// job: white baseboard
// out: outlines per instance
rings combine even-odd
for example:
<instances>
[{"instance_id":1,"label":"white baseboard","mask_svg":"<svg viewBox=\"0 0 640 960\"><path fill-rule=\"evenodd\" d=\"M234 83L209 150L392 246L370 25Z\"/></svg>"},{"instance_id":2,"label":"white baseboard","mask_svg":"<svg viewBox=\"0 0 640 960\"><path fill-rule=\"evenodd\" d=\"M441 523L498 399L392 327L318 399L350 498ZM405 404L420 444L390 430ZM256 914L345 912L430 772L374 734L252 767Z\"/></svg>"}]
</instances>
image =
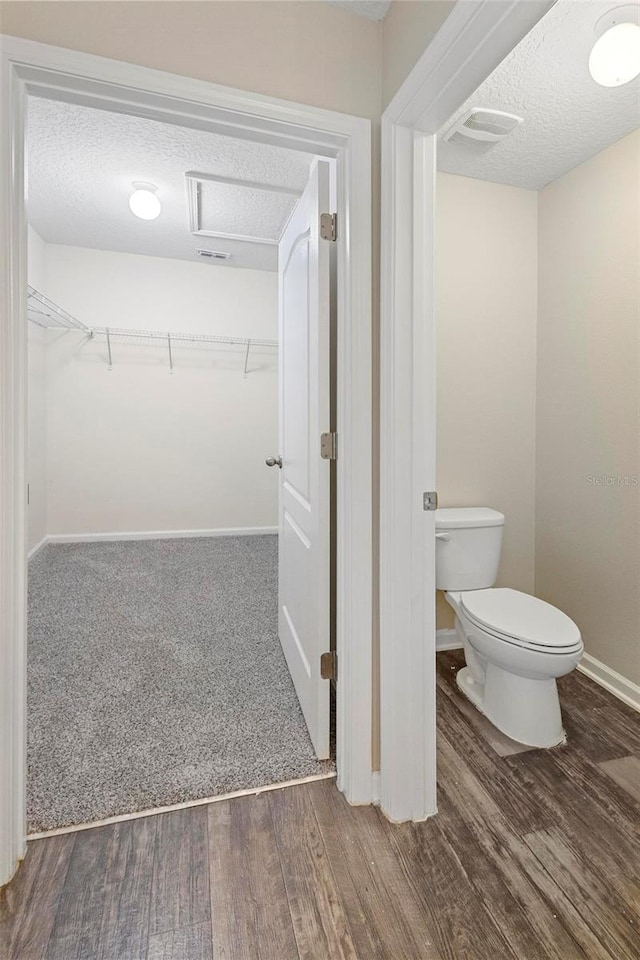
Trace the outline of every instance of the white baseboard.
<instances>
[{"instance_id":1,"label":"white baseboard","mask_svg":"<svg viewBox=\"0 0 640 960\"><path fill-rule=\"evenodd\" d=\"M45 535L38 543L29 550L27 556L29 560L33 559L44 547L48 541L48 537Z\"/></svg>"},{"instance_id":2,"label":"white baseboard","mask_svg":"<svg viewBox=\"0 0 640 960\"><path fill-rule=\"evenodd\" d=\"M278 533L278 527L245 527L239 528L204 529L200 530L173 530L129 532L109 532L78 534L50 534L45 538L46 542L53 544L92 542L109 542L135 540L198 538L225 537L264 535L273 535Z\"/></svg>"},{"instance_id":3,"label":"white baseboard","mask_svg":"<svg viewBox=\"0 0 640 960\"><path fill-rule=\"evenodd\" d=\"M629 680L589 654L584 654L582 659L577 669L618 698L636 710L640 711L640 686Z\"/></svg>"},{"instance_id":4,"label":"white baseboard","mask_svg":"<svg viewBox=\"0 0 640 960\"><path fill-rule=\"evenodd\" d=\"M440 651L462 649L463 646L459 639L455 629L441 629L436 631L436 652Z\"/></svg>"}]
</instances>

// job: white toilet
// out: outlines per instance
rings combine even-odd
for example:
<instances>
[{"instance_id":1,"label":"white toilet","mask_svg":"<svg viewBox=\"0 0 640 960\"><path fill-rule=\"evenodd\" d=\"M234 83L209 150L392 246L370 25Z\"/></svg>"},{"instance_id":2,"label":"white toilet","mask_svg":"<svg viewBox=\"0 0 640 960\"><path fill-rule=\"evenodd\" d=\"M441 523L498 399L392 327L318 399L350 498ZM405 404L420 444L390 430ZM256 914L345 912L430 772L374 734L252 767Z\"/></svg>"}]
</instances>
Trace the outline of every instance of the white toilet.
<instances>
[{"instance_id":1,"label":"white toilet","mask_svg":"<svg viewBox=\"0 0 640 960\"><path fill-rule=\"evenodd\" d=\"M570 618L553 606L537 598L513 589L492 587L497 576L505 517L502 513L482 506L436 510L436 588L445 591L446 599L456 612L455 628L464 648L466 664L457 674L457 684L470 701L502 731L517 742L537 747L550 747L565 741L556 678L572 671L580 661L584 648L579 629Z\"/></svg>"}]
</instances>

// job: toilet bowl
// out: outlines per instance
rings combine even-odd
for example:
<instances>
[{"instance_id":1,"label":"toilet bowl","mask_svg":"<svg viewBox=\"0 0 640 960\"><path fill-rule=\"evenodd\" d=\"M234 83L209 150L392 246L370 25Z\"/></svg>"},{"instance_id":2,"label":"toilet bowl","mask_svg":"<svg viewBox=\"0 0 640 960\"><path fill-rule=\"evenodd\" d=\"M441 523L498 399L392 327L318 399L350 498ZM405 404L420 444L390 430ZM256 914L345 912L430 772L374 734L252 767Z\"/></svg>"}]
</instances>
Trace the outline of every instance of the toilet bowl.
<instances>
[{"instance_id":1,"label":"toilet bowl","mask_svg":"<svg viewBox=\"0 0 640 960\"><path fill-rule=\"evenodd\" d=\"M456 613L455 628L464 649L466 666L459 671L456 678L460 690L497 728L516 741L535 747L551 747L565 741L556 678L572 671L578 665L584 649L579 629L568 616L543 600L510 588L493 588L500 556L504 515L487 508L457 508L436 511L436 584Z\"/></svg>"},{"instance_id":2,"label":"toilet bowl","mask_svg":"<svg viewBox=\"0 0 640 960\"><path fill-rule=\"evenodd\" d=\"M459 688L494 725L516 741L536 747L549 747L565 742L556 679L574 670L583 654L583 643L578 629L571 619L556 608L539 599L515 590L503 588L444 594L456 613L456 629L465 651L466 667L459 671L456 678Z\"/></svg>"}]
</instances>

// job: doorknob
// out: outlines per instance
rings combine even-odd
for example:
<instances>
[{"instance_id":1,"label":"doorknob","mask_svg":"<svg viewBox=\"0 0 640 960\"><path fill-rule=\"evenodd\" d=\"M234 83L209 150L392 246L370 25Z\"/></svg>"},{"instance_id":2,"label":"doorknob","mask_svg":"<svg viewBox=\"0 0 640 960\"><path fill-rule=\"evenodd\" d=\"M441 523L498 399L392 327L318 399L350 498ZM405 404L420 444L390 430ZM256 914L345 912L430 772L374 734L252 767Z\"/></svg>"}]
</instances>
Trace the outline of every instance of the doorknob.
<instances>
[{"instance_id":1,"label":"doorknob","mask_svg":"<svg viewBox=\"0 0 640 960\"><path fill-rule=\"evenodd\" d=\"M282 461L281 457L270 457L265 460L266 465L270 467L278 466L278 468L282 469Z\"/></svg>"}]
</instances>

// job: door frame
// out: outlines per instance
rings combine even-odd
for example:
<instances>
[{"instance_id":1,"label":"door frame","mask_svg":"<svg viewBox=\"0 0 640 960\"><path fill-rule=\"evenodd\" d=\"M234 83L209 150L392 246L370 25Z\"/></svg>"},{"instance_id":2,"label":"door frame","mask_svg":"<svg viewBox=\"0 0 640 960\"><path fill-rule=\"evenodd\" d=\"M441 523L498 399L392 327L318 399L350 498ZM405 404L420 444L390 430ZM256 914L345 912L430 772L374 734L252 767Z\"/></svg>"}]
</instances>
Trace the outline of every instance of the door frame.
<instances>
[{"instance_id":1,"label":"door frame","mask_svg":"<svg viewBox=\"0 0 640 960\"><path fill-rule=\"evenodd\" d=\"M382 116L381 310L380 561L380 805L389 818L398 821L423 819L436 813L435 559L434 514L423 509L423 493L435 488L435 225L436 136L439 129L552 6L555 0L465 0L458 2Z\"/></svg>"},{"instance_id":2,"label":"door frame","mask_svg":"<svg viewBox=\"0 0 640 960\"><path fill-rule=\"evenodd\" d=\"M337 160L338 264L337 297L337 424L340 452L337 468L337 539L336 641L341 673L337 687L337 784L351 803L371 803L373 796L371 761L372 580L371 343L371 124L368 120L36 42L0 35L0 885L9 881L26 849L26 513L27 337L26 327L27 245L24 188L26 96L30 93L307 151Z\"/></svg>"}]
</instances>

